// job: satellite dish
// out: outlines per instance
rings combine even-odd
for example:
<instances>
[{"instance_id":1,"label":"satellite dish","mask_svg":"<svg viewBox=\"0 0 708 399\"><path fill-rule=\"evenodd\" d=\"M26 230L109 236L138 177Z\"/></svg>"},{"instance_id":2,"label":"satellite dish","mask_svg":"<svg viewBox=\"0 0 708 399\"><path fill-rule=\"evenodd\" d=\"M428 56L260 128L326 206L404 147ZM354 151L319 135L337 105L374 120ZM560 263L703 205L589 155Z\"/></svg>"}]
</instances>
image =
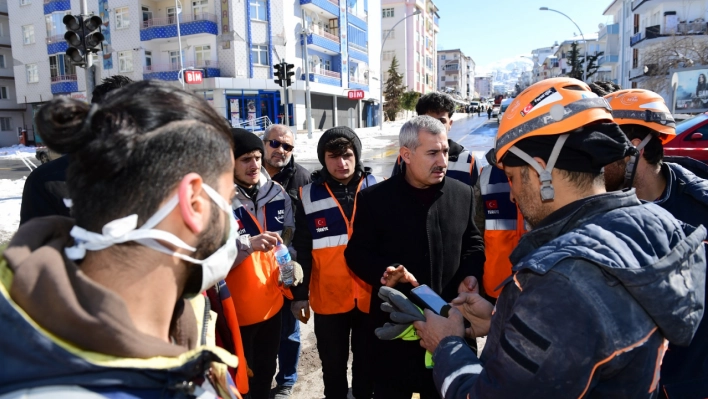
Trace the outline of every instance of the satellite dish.
<instances>
[{"instance_id":1,"label":"satellite dish","mask_svg":"<svg viewBox=\"0 0 708 399\"><path fill-rule=\"evenodd\" d=\"M599 23L598 25L598 29L602 30L605 26L603 23Z\"/></svg>"}]
</instances>

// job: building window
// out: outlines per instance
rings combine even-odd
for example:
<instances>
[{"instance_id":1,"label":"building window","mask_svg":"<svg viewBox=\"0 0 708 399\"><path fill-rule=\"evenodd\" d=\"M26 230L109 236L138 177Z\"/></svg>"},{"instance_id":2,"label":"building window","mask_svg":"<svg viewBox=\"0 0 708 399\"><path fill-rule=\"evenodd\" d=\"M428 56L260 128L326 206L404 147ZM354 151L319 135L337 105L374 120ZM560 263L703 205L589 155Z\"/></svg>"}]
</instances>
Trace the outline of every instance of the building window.
<instances>
[{"instance_id":1,"label":"building window","mask_svg":"<svg viewBox=\"0 0 708 399\"><path fill-rule=\"evenodd\" d=\"M4 25L1 21L0 23L0 37L3 37L4 35Z\"/></svg>"},{"instance_id":2,"label":"building window","mask_svg":"<svg viewBox=\"0 0 708 399\"><path fill-rule=\"evenodd\" d=\"M10 131L12 130L11 125L11 118L9 117L3 117L1 118L0 119L0 130L3 131Z\"/></svg>"},{"instance_id":3,"label":"building window","mask_svg":"<svg viewBox=\"0 0 708 399\"><path fill-rule=\"evenodd\" d=\"M195 56L196 66L209 66L211 59L211 50L210 45L206 45L202 46L195 46Z\"/></svg>"},{"instance_id":4,"label":"building window","mask_svg":"<svg viewBox=\"0 0 708 399\"><path fill-rule=\"evenodd\" d=\"M115 9L116 29L123 29L128 28L130 24L129 11L129 7L120 7Z\"/></svg>"},{"instance_id":5,"label":"building window","mask_svg":"<svg viewBox=\"0 0 708 399\"><path fill-rule=\"evenodd\" d=\"M20 0L20 5L22 6L31 4L31 0Z\"/></svg>"},{"instance_id":6,"label":"building window","mask_svg":"<svg viewBox=\"0 0 708 399\"><path fill-rule=\"evenodd\" d=\"M5 55L0 54L0 69L4 69L6 68Z\"/></svg>"},{"instance_id":7,"label":"building window","mask_svg":"<svg viewBox=\"0 0 708 399\"><path fill-rule=\"evenodd\" d=\"M24 25L26 26L22 26L23 40L24 45L35 43L34 26L32 25Z\"/></svg>"},{"instance_id":8,"label":"building window","mask_svg":"<svg viewBox=\"0 0 708 399\"><path fill-rule=\"evenodd\" d=\"M172 70L179 70L180 68L180 52L178 51L170 51L169 54L170 59L170 63L172 67Z\"/></svg>"},{"instance_id":9,"label":"building window","mask_svg":"<svg viewBox=\"0 0 708 399\"><path fill-rule=\"evenodd\" d=\"M26 64L26 68L27 80L28 83L36 83L39 81L38 74L38 69L37 64Z\"/></svg>"},{"instance_id":10,"label":"building window","mask_svg":"<svg viewBox=\"0 0 708 399\"><path fill-rule=\"evenodd\" d=\"M54 78L59 75L58 71L57 56L51 56L49 57L50 69L50 78Z\"/></svg>"},{"instance_id":11,"label":"building window","mask_svg":"<svg viewBox=\"0 0 708 399\"><path fill-rule=\"evenodd\" d=\"M446 55L441 55L440 58L440 60L446 60Z\"/></svg>"},{"instance_id":12,"label":"building window","mask_svg":"<svg viewBox=\"0 0 708 399\"><path fill-rule=\"evenodd\" d=\"M118 53L119 67L119 72L132 72L133 68L132 51L123 51Z\"/></svg>"},{"instance_id":13,"label":"building window","mask_svg":"<svg viewBox=\"0 0 708 399\"><path fill-rule=\"evenodd\" d=\"M251 45L251 53L252 61L254 65L269 65L268 52L268 45Z\"/></svg>"},{"instance_id":14,"label":"building window","mask_svg":"<svg viewBox=\"0 0 708 399\"><path fill-rule=\"evenodd\" d=\"M150 51L145 51L144 56L145 54L145 66L147 70L151 70L152 62L152 52Z\"/></svg>"},{"instance_id":15,"label":"building window","mask_svg":"<svg viewBox=\"0 0 708 399\"><path fill-rule=\"evenodd\" d=\"M382 17L385 18L393 18L394 16L394 8L385 8L383 9L382 10Z\"/></svg>"},{"instance_id":16,"label":"building window","mask_svg":"<svg viewBox=\"0 0 708 399\"><path fill-rule=\"evenodd\" d=\"M395 30L391 29L392 30L383 30L382 33L382 38L395 39Z\"/></svg>"},{"instance_id":17,"label":"building window","mask_svg":"<svg viewBox=\"0 0 708 399\"><path fill-rule=\"evenodd\" d=\"M445 81L445 76L441 76L441 81L445 82L443 81Z\"/></svg>"},{"instance_id":18,"label":"building window","mask_svg":"<svg viewBox=\"0 0 708 399\"><path fill-rule=\"evenodd\" d=\"M141 5L143 26L145 27L150 26L150 22L153 18L153 15L151 10L150 7L146 6L142 6Z\"/></svg>"},{"instance_id":19,"label":"building window","mask_svg":"<svg viewBox=\"0 0 708 399\"><path fill-rule=\"evenodd\" d=\"M331 61L326 59L323 62L323 64L324 70L331 71Z\"/></svg>"},{"instance_id":20,"label":"building window","mask_svg":"<svg viewBox=\"0 0 708 399\"><path fill-rule=\"evenodd\" d=\"M167 11L168 24L175 24L176 22L176 14L175 7L169 7L168 6Z\"/></svg>"},{"instance_id":21,"label":"building window","mask_svg":"<svg viewBox=\"0 0 708 399\"><path fill-rule=\"evenodd\" d=\"M250 18L254 20L267 21L267 6L265 0L250 0Z\"/></svg>"},{"instance_id":22,"label":"building window","mask_svg":"<svg viewBox=\"0 0 708 399\"><path fill-rule=\"evenodd\" d=\"M205 17L209 10L208 9L208 0L196 0L192 2L193 15L195 20L202 19Z\"/></svg>"},{"instance_id":23,"label":"building window","mask_svg":"<svg viewBox=\"0 0 708 399\"><path fill-rule=\"evenodd\" d=\"M8 88L3 86L4 87L0 87L0 99L8 99Z\"/></svg>"}]
</instances>

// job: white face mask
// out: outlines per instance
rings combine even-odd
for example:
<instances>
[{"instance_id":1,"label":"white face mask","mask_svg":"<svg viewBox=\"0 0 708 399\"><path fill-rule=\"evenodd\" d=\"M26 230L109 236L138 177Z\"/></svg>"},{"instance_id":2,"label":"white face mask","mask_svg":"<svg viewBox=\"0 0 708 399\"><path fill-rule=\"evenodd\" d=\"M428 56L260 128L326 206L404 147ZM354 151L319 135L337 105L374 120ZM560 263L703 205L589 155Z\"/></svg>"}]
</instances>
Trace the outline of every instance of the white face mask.
<instances>
[{"instance_id":1,"label":"white face mask","mask_svg":"<svg viewBox=\"0 0 708 399\"><path fill-rule=\"evenodd\" d=\"M238 227L231 206L220 194L206 184L201 185L216 205L226 213L229 221L229 235L224 245L205 259L199 260L165 247L156 240L168 242L176 247L193 252L198 249L190 246L173 234L162 230L152 229L160 222L178 205L179 201L177 194L172 198L139 228L137 228L138 216L135 214L109 222L102 228L102 234L90 232L78 226L74 226L70 233L75 240L76 246L65 248L65 253L69 259L76 260L84 258L86 251L98 251L117 244L133 241L163 253L174 256L191 263L202 266L202 279L200 292L204 291L226 277L236 259L237 251Z\"/></svg>"}]
</instances>

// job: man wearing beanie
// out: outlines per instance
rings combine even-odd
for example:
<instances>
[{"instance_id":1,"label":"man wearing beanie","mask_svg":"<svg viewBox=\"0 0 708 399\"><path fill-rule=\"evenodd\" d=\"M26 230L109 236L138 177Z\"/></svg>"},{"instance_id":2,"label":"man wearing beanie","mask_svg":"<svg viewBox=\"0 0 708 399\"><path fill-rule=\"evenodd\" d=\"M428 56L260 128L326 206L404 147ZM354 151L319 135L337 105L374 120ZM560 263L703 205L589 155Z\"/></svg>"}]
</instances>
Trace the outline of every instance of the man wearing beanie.
<instances>
[{"instance_id":1,"label":"man wearing beanie","mask_svg":"<svg viewBox=\"0 0 708 399\"><path fill-rule=\"evenodd\" d=\"M704 227L685 226L658 205L641 203L633 190L605 192L603 167L636 152L614 121L608 101L593 94L585 83L568 77L542 80L519 94L502 118L495 146L495 163L509 177L512 197L533 229L523 236L512 255L513 275L506 281L495 307L475 293L461 292L447 318L425 311L426 322L414 322L423 346L433 354L435 383L442 398L579 397L653 398L658 394L660 367L669 342L681 345L689 344L703 315L705 276ZM462 336L487 336L487 342L480 359L464 343ZM472 325L465 331L463 317Z\"/></svg>"},{"instance_id":2,"label":"man wearing beanie","mask_svg":"<svg viewBox=\"0 0 708 399\"><path fill-rule=\"evenodd\" d=\"M232 132L234 143L234 181L236 185L236 195L232 203L239 230L239 252L233 268L225 280L231 294L238 322L247 364L253 376L249 378L249 396L253 399L267 399L276 367L276 360L280 341L281 319L279 312L284 303L283 295L291 296L290 289L281 283L279 269L273 253L274 248L281 242L288 246L294 230L291 201L283 187L271 180L261 164L264 151L263 142L254 134L244 129L234 128ZM295 269L301 268L295 263Z\"/></svg>"},{"instance_id":3,"label":"man wearing beanie","mask_svg":"<svg viewBox=\"0 0 708 399\"><path fill-rule=\"evenodd\" d=\"M482 239L474 222L473 187L446 176L449 150L446 129L440 121L430 116L418 116L404 124L400 133L400 155L406 167L403 172L359 194L353 236L345 253L348 264L357 276L372 286L377 294L382 285L393 287L408 296L412 288L424 283L447 302L455 298L464 278L473 275L480 279L485 258ZM425 351L418 342L398 339L387 341L376 339L372 346L378 360L371 365L374 369L374 394L376 398L409 399L415 391L424 399L438 397L433 381L432 371L427 368ZM381 299L374 295L371 306L371 315L375 328L391 321L388 314L381 309Z\"/></svg>"},{"instance_id":4,"label":"man wearing beanie","mask_svg":"<svg viewBox=\"0 0 708 399\"><path fill-rule=\"evenodd\" d=\"M346 399L348 391L347 370L351 333L352 369L352 394L357 399L371 399L372 387L368 357L373 331L368 316L371 293L371 287L351 273L344 256L344 252L352 232L352 224L355 219L357 192L382 180L371 175L361 162L362 145L356 133L348 127L335 127L324 132L318 143L318 157L323 168L313 174L313 182L301 188L296 214L296 233L293 243L304 271L304 284L293 288L294 300L292 309L298 319L309 318L310 305L315 313L314 326L319 355L322 363L325 398L330 399Z\"/></svg>"}]
</instances>

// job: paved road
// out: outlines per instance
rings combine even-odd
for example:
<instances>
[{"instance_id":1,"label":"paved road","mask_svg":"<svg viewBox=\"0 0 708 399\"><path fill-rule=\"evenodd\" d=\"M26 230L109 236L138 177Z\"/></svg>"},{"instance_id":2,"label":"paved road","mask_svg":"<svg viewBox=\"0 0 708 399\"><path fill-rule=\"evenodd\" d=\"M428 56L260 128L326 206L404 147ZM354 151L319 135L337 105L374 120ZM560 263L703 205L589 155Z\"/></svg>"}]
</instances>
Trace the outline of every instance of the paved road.
<instances>
[{"instance_id":1,"label":"paved road","mask_svg":"<svg viewBox=\"0 0 708 399\"><path fill-rule=\"evenodd\" d=\"M486 164L486 160L484 160L484 156L489 149L493 147L498 128L498 124L495 119L488 120L486 115L479 117L475 114L463 119L459 119L454 122L449 133L449 137L473 152L475 156L482 164Z\"/></svg>"},{"instance_id":2,"label":"paved road","mask_svg":"<svg viewBox=\"0 0 708 399\"><path fill-rule=\"evenodd\" d=\"M29 175L30 171L21 160L17 159L0 159L0 179L16 180ZM39 161L33 158L29 159L36 165L39 165Z\"/></svg>"}]
</instances>

